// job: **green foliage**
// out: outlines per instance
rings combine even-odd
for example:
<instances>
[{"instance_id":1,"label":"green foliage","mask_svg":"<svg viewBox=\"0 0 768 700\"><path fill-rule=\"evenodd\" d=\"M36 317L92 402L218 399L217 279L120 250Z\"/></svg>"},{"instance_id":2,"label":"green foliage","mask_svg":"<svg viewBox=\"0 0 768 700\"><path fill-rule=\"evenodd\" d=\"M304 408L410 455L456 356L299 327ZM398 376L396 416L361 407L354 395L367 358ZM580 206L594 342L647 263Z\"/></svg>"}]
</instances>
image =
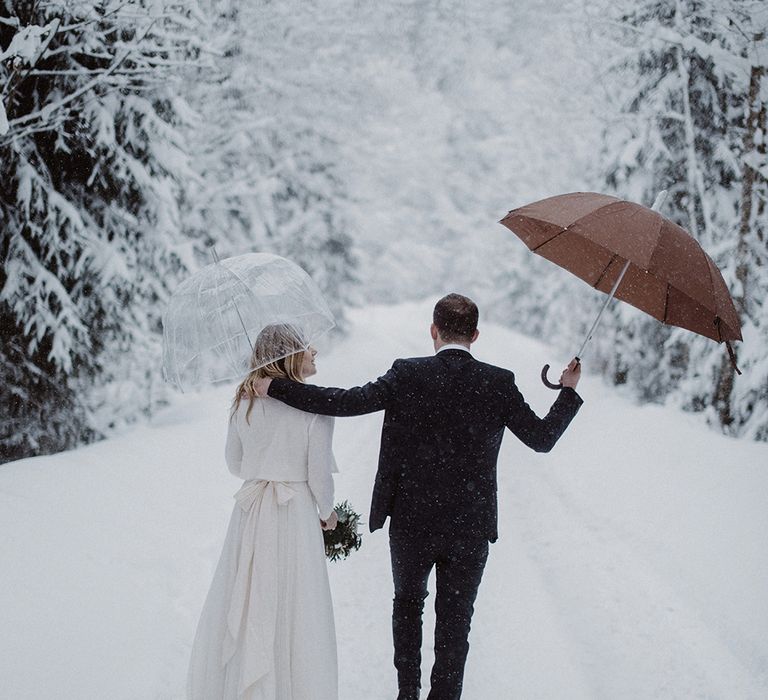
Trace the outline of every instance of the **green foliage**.
<instances>
[{"instance_id":1,"label":"green foliage","mask_svg":"<svg viewBox=\"0 0 768 700\"><path fill-rule=\"evenodd\" d=\"M335 529L323 531L326 557L331 561L346 559L352 552L360 549L362 542L362 537L358 532L360 515L355 512L348 502L345 501L336 505L334 509L338 517L338 523Z\"/></svg>"}]
</instances>

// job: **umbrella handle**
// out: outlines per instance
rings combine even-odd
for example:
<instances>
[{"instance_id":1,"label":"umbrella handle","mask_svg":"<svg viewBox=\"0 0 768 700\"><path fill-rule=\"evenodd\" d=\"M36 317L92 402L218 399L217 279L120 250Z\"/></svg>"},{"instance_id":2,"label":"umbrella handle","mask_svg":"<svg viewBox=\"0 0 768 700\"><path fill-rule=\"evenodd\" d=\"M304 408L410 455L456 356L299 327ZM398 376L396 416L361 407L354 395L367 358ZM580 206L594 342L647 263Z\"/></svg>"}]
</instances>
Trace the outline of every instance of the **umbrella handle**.
<instances>
[{"instance_id":1,"label":"umbrella handle","mask_svg":"<svg viewBox=\"0 0 768 700\"><path fill-rule=\"evenodd\" d=\"M562 383L553 383L548 379L547 374L550 368L550 364L545 364L542 369L541 374L541 379L545 386L551 389L555 390L559 390L563 388Z\"/></svg>"}]
</instances>

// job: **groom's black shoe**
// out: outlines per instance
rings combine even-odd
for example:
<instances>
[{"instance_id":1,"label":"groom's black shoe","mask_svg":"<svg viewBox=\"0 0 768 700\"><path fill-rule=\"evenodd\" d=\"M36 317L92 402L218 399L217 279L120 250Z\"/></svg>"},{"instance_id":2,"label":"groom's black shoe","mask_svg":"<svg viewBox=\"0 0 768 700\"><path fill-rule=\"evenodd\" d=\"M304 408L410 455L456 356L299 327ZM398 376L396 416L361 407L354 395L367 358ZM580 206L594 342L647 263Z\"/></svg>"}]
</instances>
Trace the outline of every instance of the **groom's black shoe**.
<instances>
[{"instance_id":1,"label":"groom's black shoe","mask_svg":"<svg viewBox=\"0 0 768 700\"><path fill-rule=\"evenodd\" d=\"M399 689L399 693L396 700L419 700L420 690L419 686L405 686Z\"/></svg>"}]
</instances>

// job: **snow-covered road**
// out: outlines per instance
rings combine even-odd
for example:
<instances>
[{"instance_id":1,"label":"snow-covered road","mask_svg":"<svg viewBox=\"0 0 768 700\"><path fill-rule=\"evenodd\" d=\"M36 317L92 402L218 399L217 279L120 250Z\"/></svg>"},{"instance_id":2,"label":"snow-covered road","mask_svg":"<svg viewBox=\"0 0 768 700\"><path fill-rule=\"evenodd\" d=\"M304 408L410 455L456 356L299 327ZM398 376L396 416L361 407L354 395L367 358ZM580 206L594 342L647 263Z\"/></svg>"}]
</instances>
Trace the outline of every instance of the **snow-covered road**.
<instances>
[{"instance_id":1,"label":"snow-covered road","mask_svg":"<svg viewBox=\"0 0 768 700\"><path fill-rule=\"evenodd\" d=\"M682 698L764 699L768 691L768 446L724 438L702 427L693 417L660 407L637 407L587 374L578 388L587 402L552 454L534 454L508 435L499 464L500 540L493 546L476 607L464 695L469 700L496 698ZM1 699L146 700L181 698L191 638L227 524L237 483L223 465L223 438L231 387L180 398L148 424L99 444L57 455L0 466L0 693ZM347 561L329 565L337 620L342 700L389 700L395 696L389 624L392 589L385 532L365 536L363 548ZM318 359L317 382L347 386L383 374L395 357L428 354L429 302L354 311L350 336ZM342 473L336 478L337 500L347 499L366 514L375 470L381 415L337 420L335 448ZM543 415L554 395L537 380L541 363L557 361L542 345L497 326L482 326L475 356L513 369L530 404ZM432 610L426 617L424 683L428 683Z\"/></svg>"}]
</instances>

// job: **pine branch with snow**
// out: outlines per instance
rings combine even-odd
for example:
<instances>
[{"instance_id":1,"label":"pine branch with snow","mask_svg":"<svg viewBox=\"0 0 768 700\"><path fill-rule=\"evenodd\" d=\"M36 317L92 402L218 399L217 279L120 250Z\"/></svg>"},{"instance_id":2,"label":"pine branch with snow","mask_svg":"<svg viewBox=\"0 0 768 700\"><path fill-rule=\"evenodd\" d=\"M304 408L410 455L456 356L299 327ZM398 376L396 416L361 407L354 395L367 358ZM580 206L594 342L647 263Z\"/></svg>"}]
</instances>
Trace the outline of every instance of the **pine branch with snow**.
<instances>
[{"instance_id":1,"label":"pine branch with snow","mask_svg":"<svg viewBox=\"0 0 768 700\"><path fill-rule=\"evenodd\" d=\"M664 213L689 231L718 264L737 304L744 327L744 343L738 350L743 376L737 378L723 348L678 328L660 326L655 320L618 306L612 311L617 331L604 333L596 344L605 372L617 382L628 384L643 400L670 401L706 415L708 421L729 433L768 439L768 376L759 348L768 345L768 327L761 309L768 292L768 276L763 262L768 221L766 179L754 163L765 162L765 148L755 137L765 132L765 53L757 50L764 40L766 11L749 2L686 1L649 0L616 5L607 13L614 37L621 40L623 59L612 67L616 107L624 118L605 127L604 171L607 187L622 197L649 204L661 188L670 190Z\"/></svg>"},{"instance_id":2,"label":"pine branch with snow","mask_svg":"<svg viewBox=\"0 0 768 700\"><path fill-rule=\"evenodd\" d=\"M157 344L160 304L189 261L189 244L182 233L180 208L190 171L184 128L173 87L180 77L179 65L194 64L198 50L192 22L193 3L105 2L89 4L70 2L16 4L0 27L1 66L7 129L0 139L0 156L6 176L0 186L0 213L3 223L0 317L3 335L3 366L9 371L3 389L2 443L8 446L4 459L70 446L97 436L107 427L133 417L154 402L148 370L158 362ZM93 397L115 381L124 386L120 398L107 403L97 422Z\"/></svg>"}]
</instances>

